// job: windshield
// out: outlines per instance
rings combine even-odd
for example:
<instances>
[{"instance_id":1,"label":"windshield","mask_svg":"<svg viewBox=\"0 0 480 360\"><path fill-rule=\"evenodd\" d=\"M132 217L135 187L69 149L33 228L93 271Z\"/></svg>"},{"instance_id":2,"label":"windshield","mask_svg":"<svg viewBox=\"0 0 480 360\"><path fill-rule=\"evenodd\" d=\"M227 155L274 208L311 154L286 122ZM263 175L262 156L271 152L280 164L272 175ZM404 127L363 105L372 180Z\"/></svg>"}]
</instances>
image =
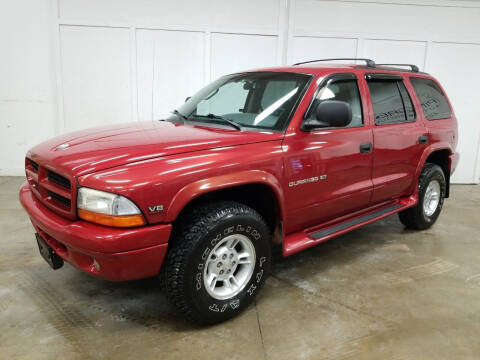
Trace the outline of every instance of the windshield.
<instances>
[{"instance_id":1,"label":"windshield","mask_svg":"<svg viewBox=\"0 0 480 360\"><path fill-rule=\"evenodd\" d=\"M273 72L253 72L225 76L206 86L185 102L177 111L177 115L189 121L198 121L228 125L233 121L238 128L244 127L275 130L282 130L288 121L292 111L311 77L305 74Z\"/></svg>"}]
</instances>

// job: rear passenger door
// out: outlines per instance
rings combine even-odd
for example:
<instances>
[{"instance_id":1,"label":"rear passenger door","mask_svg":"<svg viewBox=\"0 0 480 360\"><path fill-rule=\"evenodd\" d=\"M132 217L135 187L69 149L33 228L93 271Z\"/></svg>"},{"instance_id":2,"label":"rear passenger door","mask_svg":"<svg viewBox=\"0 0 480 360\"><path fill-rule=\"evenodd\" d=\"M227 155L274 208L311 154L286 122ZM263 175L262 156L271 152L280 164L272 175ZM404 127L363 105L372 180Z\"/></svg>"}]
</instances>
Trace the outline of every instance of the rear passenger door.
<instances>
[{"instance_id":1,"label":"rear passenger door","mask_svg":"<svg viewBox=\"0 0 480 360\"><path fill-rule=\"evenodd\" d=\"M375 73L366 75L367 82L371 100L371 113L374 119L373 134L374 147L373 156L373 170L372 174L373 190L371 203L373 204L408 195L412 192L415 181L415 173L419 161L428 141L428 132L423 121L417 118L415 109L403 77L396 75Z\"/></svg>"}]
</instances>

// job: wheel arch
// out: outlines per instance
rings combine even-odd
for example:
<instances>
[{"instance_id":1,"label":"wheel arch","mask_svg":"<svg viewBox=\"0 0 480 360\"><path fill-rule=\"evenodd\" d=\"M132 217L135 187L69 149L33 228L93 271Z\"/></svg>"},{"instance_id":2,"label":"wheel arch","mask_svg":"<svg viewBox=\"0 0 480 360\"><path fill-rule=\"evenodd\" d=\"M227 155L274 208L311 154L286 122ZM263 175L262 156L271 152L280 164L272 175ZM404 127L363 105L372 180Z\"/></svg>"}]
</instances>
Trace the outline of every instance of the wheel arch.
<instances>
[{"instance_id":1,"label":"wheel arch","mask_svg":"<svg viewBox=\"0 0 480 360\"><path fill-rule=\"evenodd\" d=\"M451 166L450 161L450 157L453 153L452 149L447 145L442 146L437 146L428 148L423 154L416 171L416 179L418 179L420 175L422 170L426 163L432 163L437 165L441 167L444 173L447 186L446 191L445 197L448 198L449 196L450 182Z\"/></svg>"},{"instance_id":2,"label":"wheel arch","mask_svg":"<svg viewBox=\"0 0 480 360\"><path fill-rule=\"evenodd\" d=\"M165 220L167 222L174 222L193 207L204 203L219 200L233 200L244 204L253 208L261 214L265 219L273 233L278 224L282 222L284 218L283 193L280 183L275 176L264 171L256 170L249 170L203 179L189 184L180 190L174 197L168 207Z\"/></svg>"}]
</instances>

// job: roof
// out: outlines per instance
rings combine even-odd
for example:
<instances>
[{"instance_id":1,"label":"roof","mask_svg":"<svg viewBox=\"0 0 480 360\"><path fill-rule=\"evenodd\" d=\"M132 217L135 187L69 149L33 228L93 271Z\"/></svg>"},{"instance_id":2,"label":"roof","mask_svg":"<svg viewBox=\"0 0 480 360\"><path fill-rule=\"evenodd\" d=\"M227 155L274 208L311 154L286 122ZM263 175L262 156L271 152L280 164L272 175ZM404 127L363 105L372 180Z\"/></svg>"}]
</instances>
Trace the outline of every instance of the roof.
<instances>
[{"instance_id":1,"label":"roof","mask_svg":"<svg viewBox=\"0 0 480 360\"><path fill-rule=\"evenodd\" d=\"M316 60L308 62L300 63L288 66L281 66L258 69L254 71L276 71L285 72L306 73L316 75L322 75L334 72L351 72L357 70L369 70L373 72L377 72L379 71L391 73L402 73L421 74L426 75L426 73L420 72L416 65L408 64L375 64L375 62L369 59L352 59L350 60L365 61L369 66L363 64L353 63L344 63L332 62L336 60L345 60L343 59L325 59L330 62L324 62L324 60ZM405 67L411 67L409 69Z\"/></svg>"},{"instance_id":2,"label":"roof","mask_svg":"<svg viewBox=\"0 0 480 360\"><path fill-rule=\"evenodd\" d=\"M336 72L344 70L345 71L351 71L359 67L357 64L345 64L325 63L320 64L312 64L295 66L291 65L287 66L278 66L265 68L261 68L252 70L253 71L266 71L283 72L306 73L318 75L334 71Z\"/></svg>"}]
</instances>

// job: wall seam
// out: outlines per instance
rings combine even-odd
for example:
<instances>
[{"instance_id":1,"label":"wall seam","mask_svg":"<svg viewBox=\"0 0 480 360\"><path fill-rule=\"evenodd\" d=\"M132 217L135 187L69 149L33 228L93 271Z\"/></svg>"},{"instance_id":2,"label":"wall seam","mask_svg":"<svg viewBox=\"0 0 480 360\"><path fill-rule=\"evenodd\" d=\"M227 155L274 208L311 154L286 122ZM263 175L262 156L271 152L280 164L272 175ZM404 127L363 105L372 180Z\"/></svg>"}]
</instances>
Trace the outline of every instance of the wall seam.
<instances>
[{"instance_id":1,"label":"wall seam","mask_svg":"<svg viewBox=\"0 0 480 360\"><path fill-rule=\"evenodd\" d=\"M63 87L62 64L61 39L61 26L59 22L59 0L51 0L53 20L53 28L52 32L53 38L53 51L54 67L56 91L56 115L56 122L54 128L54 134L59 135L65 132L65 121Z\"/></svg>"}]
</instances>

